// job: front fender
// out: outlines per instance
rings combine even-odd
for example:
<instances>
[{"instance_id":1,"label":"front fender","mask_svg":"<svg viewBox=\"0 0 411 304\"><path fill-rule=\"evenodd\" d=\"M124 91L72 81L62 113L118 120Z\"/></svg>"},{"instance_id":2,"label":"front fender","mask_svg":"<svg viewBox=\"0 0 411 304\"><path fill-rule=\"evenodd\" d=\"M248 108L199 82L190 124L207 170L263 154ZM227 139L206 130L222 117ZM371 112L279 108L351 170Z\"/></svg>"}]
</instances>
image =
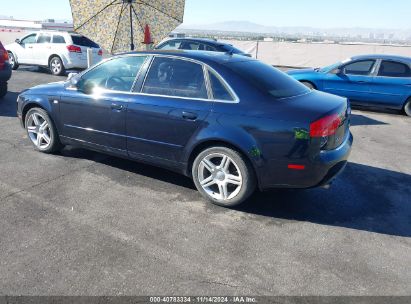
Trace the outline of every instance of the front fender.
<instances>
[{"instance_id":1,"label":"front fender","mask_svg":"<svg viewBox=\"0 0 411 304\"><path fill-rule=\"evenodd\" d=\"M48 113L50 117L55 123L56 127L60 124L58 123L59 111L59 102L58 104L59 97L57 96L33 95L29 94L23 94L18 97L18 108L17 113L19 118L21 119L22 125L24 128L25 121L25 117L29 109L36 107L39 107L43 109Z\"/></svg>"}]
</instances>

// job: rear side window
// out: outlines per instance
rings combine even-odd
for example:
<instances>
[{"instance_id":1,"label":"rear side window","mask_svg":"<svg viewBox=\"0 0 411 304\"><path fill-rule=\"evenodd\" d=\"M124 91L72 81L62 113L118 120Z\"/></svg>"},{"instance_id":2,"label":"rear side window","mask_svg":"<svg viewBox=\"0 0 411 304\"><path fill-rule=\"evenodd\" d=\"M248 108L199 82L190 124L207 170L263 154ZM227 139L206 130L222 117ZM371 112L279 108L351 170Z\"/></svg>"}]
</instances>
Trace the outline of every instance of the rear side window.
<instances>
[{"instance_id":1,"label":"rear side window","mask_svg":"<svg viewBox=\"0 0 411 304\"><path fill-rule=\"evenodd\" d=\"M86 37L78 35L71 35L72 40L74 45L82 46L86 47L95 48L99 48L99 45L94 42Z\"/></svg>"},{"instance_id":2,"label":"rear side window","mask_svg":"<svg viewBox=\"0 0 411 304\"><path fill-rule=\"evenodd\" d=\"M230 94L229 90L215 73L211 71L209 71L209 76L213 94L213 99L220 100L229 101L233 101L234 99L232 95Z\"/></svg>"},{"instance_id":3,"label":"rear side window","mask_svg":"<svg viewBox=\"0 0 411 304\"><path fill-rule=\"evenodd\" d=\"M374 60L365 60L363 61L359 61L349 64L344 67L344 73L350 75L369 75L371 72L374 66L375 62Z\"/></svg>"},{"instance_id":4,"label":"rear side window","mask_svg":"<svg viewBox=\"0 0 411 304\"><path fill-rule=\"evenodd\" d=\"M50 35L40 34L37 40L37 43L50 43L51 39L51 36Z\"/></svg>"},{"instance_id":5,"label":"rear side window","mask_svg":"<svg viewBox=\"0 0 411 304\"><path fill-rule=\"evenodd\" d=\"M171 58L156 57L153 62L147 75L142 91L142 93L157 95L178 97L195 98L207 99L208 97L207 91L205 83L203 69L202 65L190 61Z\"/></svg>"},{"instance_id":6,"label":"rear side window","mask_svg":"<svg viewBox=\"0 0 411 304\"><path fill-rule=\"evenodd\" d=\"M226 66L254 86L258 88L263 92L277 99L291 97L311 92L308 88L296 80L273 67L256 60L249 60L236 62L226 65Z\"/></svg>"},{"instance_id":7,"label":"rear side window","mask_svg":"<svg viewBox=\"0 0 411 304\"><path fill-rule=\"evenodd\" d=\"M59 35L53 35L53 38L52 43L63 44L65 44L66 43L64 37Z\"/></svg>"},{"instance_id":8,"label":"rear side window","mask_svg":"<svg viewBox=\"0 0 411 304\"><path fill-rule=\"evenodd\" d=\"M411 71L409 66L405 64L399 62L387 61L382 61L379 71L378 76L391 77L411 77Z\"/></svg>"}]
</instances>

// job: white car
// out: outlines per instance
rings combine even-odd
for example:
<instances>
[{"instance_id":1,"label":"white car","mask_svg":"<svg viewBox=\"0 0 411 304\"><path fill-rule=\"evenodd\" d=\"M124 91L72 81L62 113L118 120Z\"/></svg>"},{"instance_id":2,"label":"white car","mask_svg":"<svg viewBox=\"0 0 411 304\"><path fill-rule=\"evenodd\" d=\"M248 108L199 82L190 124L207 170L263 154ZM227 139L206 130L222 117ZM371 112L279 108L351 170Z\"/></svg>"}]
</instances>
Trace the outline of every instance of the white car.
<instances>
[{"instance_id":1,"label":"white car","mask_svg":"<svg viewBox=\"0 0 411 304\"><path fill-rule=\"evenodd\" d=\"M9 56L9 60L13 70L15 70L21 65L35 65L48 67L53 75L63 75L66 69L84 69L88 67L87 58L87 49L92 48L92 64L95 64L102 60L102 49L95 43L89 39L79 34L67 32L47 31L38 31L40 32L31 33L11 44L5 46Z\"/></svg>"}]
</instances>

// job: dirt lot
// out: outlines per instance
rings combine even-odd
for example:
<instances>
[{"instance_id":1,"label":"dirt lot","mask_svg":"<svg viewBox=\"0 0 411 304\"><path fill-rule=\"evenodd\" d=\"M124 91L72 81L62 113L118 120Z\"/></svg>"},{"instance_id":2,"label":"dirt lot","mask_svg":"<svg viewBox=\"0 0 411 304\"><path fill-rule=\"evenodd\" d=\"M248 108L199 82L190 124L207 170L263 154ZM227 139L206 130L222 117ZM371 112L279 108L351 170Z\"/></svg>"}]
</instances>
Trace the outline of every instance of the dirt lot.
<instances>
[{"instance_id":1,"label":"dirt lot","mask_svg":"<svg viewBox=\"0 0 411 304\"><path fill-rule=\"evenodd\" d=\"M301 191L282 190L255 194L246 206L233 210L216 207L202 200L189 179L161 169L84 150L67 147L60 155L45 155L34 151L15 116L16 96L24 89L37 84L60 80L47 74L24 68L13 73L6 99L0 101L0 262L0 295L156 295L160 294L199 295L411 295L411 119L397 114L354 110L352 131L356 139L349 165L330 190L320 189Z\"/></svg>"}]
</instances>

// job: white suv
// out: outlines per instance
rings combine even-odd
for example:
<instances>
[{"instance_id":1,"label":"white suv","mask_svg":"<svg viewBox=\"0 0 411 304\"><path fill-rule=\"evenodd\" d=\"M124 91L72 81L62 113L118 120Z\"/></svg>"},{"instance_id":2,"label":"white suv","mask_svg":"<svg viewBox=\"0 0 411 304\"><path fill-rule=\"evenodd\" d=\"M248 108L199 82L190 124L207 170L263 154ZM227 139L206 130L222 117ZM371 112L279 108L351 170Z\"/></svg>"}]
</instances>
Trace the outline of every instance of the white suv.
<instances>
[{"instance_id":1,"label":"white suv","mask_svg":"<svg viewBox=\"0 0 411 304\"><path fill-rule=\"evenodd\" d=\"M17 39L16 42L5 46L9 56L9 60L13 70L15 70L21 65L31 65L44 66L48 67L53 75L63 75L66 69L84 69L88 67L87 62L87 49L92 48L92 64L95 64L102 60L102 50L98 45L89 39L79 34L67 32L47 31L42 31L29 34L20 39Z\"/></svg>"}]
</instances>

